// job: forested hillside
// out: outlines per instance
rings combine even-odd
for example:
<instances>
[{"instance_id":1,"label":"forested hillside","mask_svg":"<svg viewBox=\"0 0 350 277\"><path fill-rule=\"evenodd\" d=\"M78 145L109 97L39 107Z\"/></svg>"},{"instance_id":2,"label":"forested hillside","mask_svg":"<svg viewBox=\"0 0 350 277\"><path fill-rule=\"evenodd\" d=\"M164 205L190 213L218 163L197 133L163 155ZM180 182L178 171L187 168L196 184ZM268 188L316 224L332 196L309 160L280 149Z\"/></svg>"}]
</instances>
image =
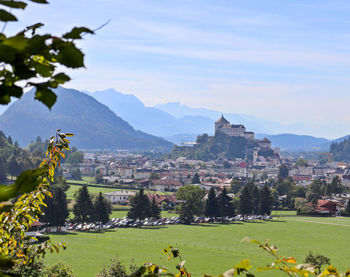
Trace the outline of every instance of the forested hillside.
<instances>
[{"instance_id":1,"label":"forested hillside","mask_svg":"<svg viewBox=\"0 0 350 277\"><path fill-rule=\"evenodd\" d=\"M220 158L225 158L231 160L237 158L246 158L252 159L253 151L254 147L258 146L256 142L248 140L242 137L233 137L226 135L222 133L217 133L211 137L206 134L197 137L196 143L193 147L179 146L175 146L170 156L173 158L176 158L182 156L186 157L190 159L195 159L207 161L208 160L214 160ZM273 150L266 152L266 151L259 153L259 155L266 156L273 156Z\"/></svg>"},{"instance_id":2,"label":"forested hillside","mask_svg":"<svg viewBox=\"0 0 350 277\"><path fill-rule=\"evenodd\" d=\"M150 135L136 130L128 123L113 113L110 109L93 98L85 94L75 90L60 87L54 91L58 97L56 104L51 111L46 107L37 101L33 100L34 96L34 91L27 92L22 98L11 105L0 117L0 125L3 131L17 140L21 146L25 146L38 136L45 138L50 138L55 132L57 128L62 130L76 134L71 142L80 149L118 149L141 150L170 151L172 144L161 138Z\"/></svg>"},{"instance_id":3,"label":"forested hillside","mask_svg":"<svg viewBox=\"0 0 350 277\"><path fill-rule=\"evenodd\" d=\"M5 183L9 176L17 176L21 172L28 169L31 169L38 166L41 161L44 152L40 150L33 148L30 150L25 150L19 147L17 141L13 142L12 137L8 137L0 130L0 184Z\"/></svg>"},{"instance_id":4,"label":"forested hillside","mask_svg":"<svg viewBox=\"0 0 350 277\"><path fill-rule=\"evenodd\" d=\"M333 159L337 161L339 161L350 160L350 138L346 138L348 139L345 139L341 142L335 142L331 144L330 148L330 152L333 156Z\"/></svg>"}]
</instances>

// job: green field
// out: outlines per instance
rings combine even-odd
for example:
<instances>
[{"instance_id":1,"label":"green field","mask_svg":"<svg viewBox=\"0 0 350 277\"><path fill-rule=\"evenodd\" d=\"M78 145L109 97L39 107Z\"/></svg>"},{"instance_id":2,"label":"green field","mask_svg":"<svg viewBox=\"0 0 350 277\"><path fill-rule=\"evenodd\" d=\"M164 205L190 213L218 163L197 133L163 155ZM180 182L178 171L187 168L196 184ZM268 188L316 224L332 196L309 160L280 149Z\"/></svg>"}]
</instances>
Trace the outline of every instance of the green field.
<instances>
[{"instance_id":1,"label":"green field","mask_svg":"<svg viewBox=\"0 0 350 277\"><path fill-rule=\"evenodd\" d=\"M113 188L97 187L93 187L88 185L88 189L90 194L97 194L100 192L104 193L111 192L119 190L127 190L129 189L121 189ZM74 199L74 195L76 191L78 191L81 187L81 185L78 185L78 182L82 184L86 184L87 183L83 181L76 181L77 185L73 184L70 185L70 187L66 193L67 195L67 199ZM145 190L146 193L157 193L163 195L167 194L171 194L172 193L166 192L151 191ZM130 191L136 191L138 190L128 190Z\"/></svg>"},{"instance_id":2,"label":"green field","mask_svg":"<svg viewBox=\"0 0 350 277\"><path fill-rule=\"evenodd\" d=\"M265 239L278 246L282 255L293 256L301 263L309 250L328 256L334 265L344 271L350 264L350 240L348 236L350 229L350 218L284 217L273 221L268 222L238 223L226 225L215 224L211 225L207 224L187 226L182 225L162 226L158 228L152 227L137 229L132 228L111 230L101 233L72 233L64 235L51 235L51 239L56 242L63 241L67 243L68 249L57 254L51 254L47 256L47 261L52 264L61 260L72 267L77 276L95 276L104 264L108 264L110 259L118 258L128 265L134 260L137 265L149 261L173 268L175 262L168 262L166 258L162 253L162 249L170 244L179 248L190 272L195 276L203 276L204 273L217 274L233 266L239 261L249 257L254 267L263 266L270 262L271 258L254 244L246 243L241 243L242 238L247 236L261 241ZM279 272L262 272L256 276L281 276Z\"/></svg>"}]
</instances>

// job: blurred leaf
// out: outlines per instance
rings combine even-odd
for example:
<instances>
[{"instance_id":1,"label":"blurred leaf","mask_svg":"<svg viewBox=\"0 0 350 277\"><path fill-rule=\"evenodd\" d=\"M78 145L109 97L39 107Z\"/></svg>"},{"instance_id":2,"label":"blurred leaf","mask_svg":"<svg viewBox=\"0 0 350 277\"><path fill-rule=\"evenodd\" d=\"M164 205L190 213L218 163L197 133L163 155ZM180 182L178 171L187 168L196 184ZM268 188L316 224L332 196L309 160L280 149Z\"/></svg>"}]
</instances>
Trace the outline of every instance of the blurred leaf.
<instances>
[{"instance_id":1,"label":"blurred leaf","mask_svg":"<svg viewBox=\"0 0 350 277\"><path fill-rule=\"evenodd\" d=\"M283 258L283 261L290 263L294 263L295 265L296 261L294 257L289 257L287 258Z\"/></svg>"},{"instance_id":2,"label":"blurred leaf","mask_svg":"<svg viewBox=\"0 0 350 277\"><path fill-rule=\"evenodd\" d=\"M48 4L49 3L45 0L29 0L36 3L44 4Z\"/></svg>"},{"instance_id":3,"label":"blurred leaf","mask_svg":"<svg viewBox=\"0 0 350 277\"><path fill-rule=\"evenodd\" d=\"M84 67L84 54L77 48L72 44L67 44L69 45L62 46L57 56L57 61L62 64L66 66L71 68L75 68Z\"/></svg>"},{"instance_id":4,"label":"blurred leaf","mask_svg":"<svg viewBox=\"0 0 350 277\"><path fill-rule=\"evenodd\" d=\"M0 21L6 22L11 21L17 21L17 18L13 15L5 10L1 9L0 10Z\"/></svg>"},{"instance_id":5,"label":"blurred leaf","mask_svg":"<svg viewBox=\"0 0 350 277\"><path fill-rule=\"evenodd\" d=\"M63 38L70 39L80 39L82 38L81 34L84 33L88 33L93 34L95 33L91 30L85 27L74 27L71 31L63 35Z\"/></svg>"},{"instance_id":6,"label":"blurred leaf","mask_svg":"<svg viewBox=\"0 0 350 277\"><path fill-rule=\"evenodd\" d=\"M4 0L0 0L0 5L2 5L13 8L19 9L23 9L28 5L24 2L18 1Z\"/></svg>"},{"instance_id":7,"label":"blurred leaf","mask_svg":"<svg viewBox=\"0 0 350 277\"><path fill-rule=\"evenodd\" d=\"M37 88L35 95L35 99L39 100L40 101L46 105L50 110L56 101L57 97L50 89L46 88Z\"/></svg>"},{"instance_id":8,"label":"blurred leaf","mask_svg":"<svg viewBox=\"0 0 350 277\"><path fill-rule=\"evenodd\" d=\"M62 84L66 82L70 81L70 77L64 73L59 73L53 76L53 77L58 83Z\"/></svg>"}]
</instances>

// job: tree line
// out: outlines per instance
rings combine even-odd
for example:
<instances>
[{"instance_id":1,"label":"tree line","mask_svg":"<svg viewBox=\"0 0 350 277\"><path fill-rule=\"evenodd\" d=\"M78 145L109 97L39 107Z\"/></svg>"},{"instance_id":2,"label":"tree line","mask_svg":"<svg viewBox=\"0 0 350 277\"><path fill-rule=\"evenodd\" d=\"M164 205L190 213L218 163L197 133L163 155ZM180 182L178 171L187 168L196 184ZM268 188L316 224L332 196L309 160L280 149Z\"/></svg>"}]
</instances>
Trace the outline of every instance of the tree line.
<instances>
[{"instance_id":1,"label":"tree line","mask_svg":"<svg viewBox=\"0 0 350 277\"><path fill-rule=\"evenodd\" d=\"M76 192L75 201L73 206L74 222L98 222L105 223L109 221L109 216L112 211L111 203L103 196L101 192L98 195L94 196L90 194L86 185L84 185ZM64 178L59 177L55 183L51 185L50 190L52 194L52 198L46 198L45 201L46 206L43 210L44 214L40 219L40 221L49 225L50 226L63 226L67 220L69 216L68 202L66 192L69 188Z\"/></svg>"}]
</instances>

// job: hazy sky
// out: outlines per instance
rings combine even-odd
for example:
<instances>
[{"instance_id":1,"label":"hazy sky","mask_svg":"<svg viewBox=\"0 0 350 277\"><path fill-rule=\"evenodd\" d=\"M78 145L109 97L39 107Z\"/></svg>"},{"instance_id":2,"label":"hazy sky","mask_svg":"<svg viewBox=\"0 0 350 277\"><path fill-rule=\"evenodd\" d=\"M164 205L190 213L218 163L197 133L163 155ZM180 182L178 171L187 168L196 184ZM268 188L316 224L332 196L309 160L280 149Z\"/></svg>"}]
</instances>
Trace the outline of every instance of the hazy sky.
<instances>
[{"instance_id":1,"label":"hazy sky","mask_svg":"<svg viewBox=\"0 0 350 277\"><path fill-rule=\"evenodd\" d=\"M350 133L350 1L302 0L265 0L189 1L146 0L140 1L94 0L52 0L50 5L31 4L24 13L17 13L21 20L19 24L8 24L6 32L41 21L46 24L44 31L61 34L75 26L97 27L111 18L110 23L93 36L87 36L79 45L86 54L86 69L72 72L73 80L66 86L89 91L113 88L124 93L133 93L148 105L178 101L192 107L203 107L228 112L249 114L284 123L302 123L310 125L310 134L322 135L332 138Z\"/></svg>"}]
</instances>

